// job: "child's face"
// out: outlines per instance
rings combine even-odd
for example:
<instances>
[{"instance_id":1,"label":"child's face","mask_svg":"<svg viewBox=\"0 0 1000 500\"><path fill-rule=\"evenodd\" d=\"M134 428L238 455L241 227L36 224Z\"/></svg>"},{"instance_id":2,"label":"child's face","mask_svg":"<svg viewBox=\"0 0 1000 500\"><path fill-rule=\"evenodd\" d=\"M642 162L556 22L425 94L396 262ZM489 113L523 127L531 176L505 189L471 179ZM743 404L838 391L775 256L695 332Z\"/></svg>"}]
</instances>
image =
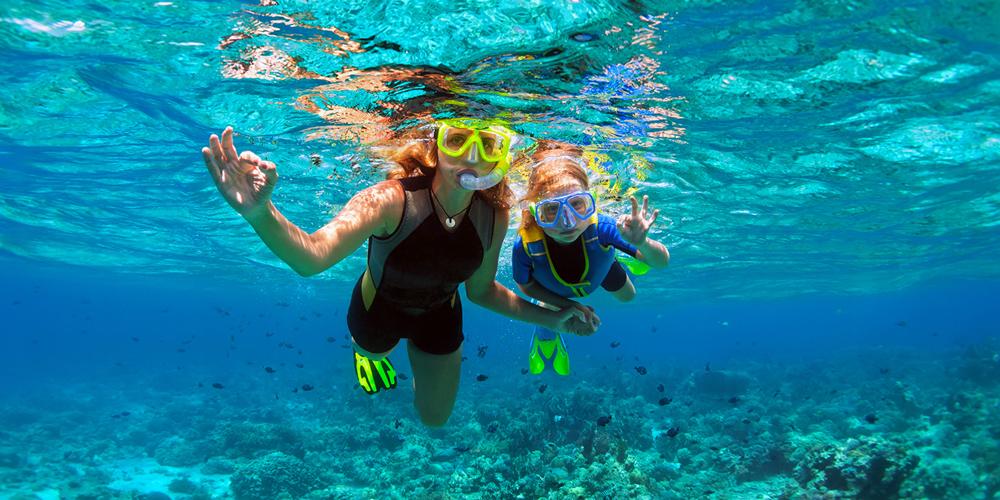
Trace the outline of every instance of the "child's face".
<instances>
[{"instance_id":1,"label":"child's face","mask_svg":"<svg viewBox=\"0 0 1000 500\"><path fill-rule=\"evenodd\" d=\"M561 223L554 227L542 229L547 236L556 241L564 244L573 242L585 231L590 224L590 218L582 220L575 217L569 217L573 224L568 226L561 216L560 219ZM569 194L588 191L579 181L572 179L567 179L559 181L547 190L541 193L537 201Z\"/></svg>"}]
</instances>

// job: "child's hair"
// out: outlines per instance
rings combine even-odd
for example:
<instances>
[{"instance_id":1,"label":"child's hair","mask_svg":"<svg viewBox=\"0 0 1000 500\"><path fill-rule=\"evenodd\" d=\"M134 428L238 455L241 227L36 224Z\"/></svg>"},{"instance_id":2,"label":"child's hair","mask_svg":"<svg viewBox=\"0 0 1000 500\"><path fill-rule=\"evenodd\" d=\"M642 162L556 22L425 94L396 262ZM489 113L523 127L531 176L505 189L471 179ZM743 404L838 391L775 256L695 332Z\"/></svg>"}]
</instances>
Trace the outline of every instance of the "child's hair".
<instances>
[{"instance_id":1,"label":"child's hair","mask_svg":"<svg viewBox=\"0 0 1000 500\"><path fill-rule=\"evenodd\" d=\"M422 175L433 176L437 166L438 151L436 139L437 127L433 126L414 127L402 135L402 145L394 148L390 148L382 154L394 164L386 175L386 179L397 179ZM505 178L497 185L481 192L483 198L495 208L502 209L510 209L513 205L513 194Z\"/></svg>"},{"instance_id":2,"label":"child's hair","mask_svg":"<svg viewBox=\"0 0 1000 500\"><path fill-rule=\"evenodd\" d=\"M538 140L536 149L531 156L531 170L528 180L527 191L521 201L523 203L531 203L537 201L542 193L546 192L553 185L564 180L568 177L577 181L582 185L584 190L590 190L588 175L583 166L583 150L575 145L549 140ZM529 209L525 207L522 211L522 218L521 229L525 230L538 226Z\"/></svg>"}]
</instances>

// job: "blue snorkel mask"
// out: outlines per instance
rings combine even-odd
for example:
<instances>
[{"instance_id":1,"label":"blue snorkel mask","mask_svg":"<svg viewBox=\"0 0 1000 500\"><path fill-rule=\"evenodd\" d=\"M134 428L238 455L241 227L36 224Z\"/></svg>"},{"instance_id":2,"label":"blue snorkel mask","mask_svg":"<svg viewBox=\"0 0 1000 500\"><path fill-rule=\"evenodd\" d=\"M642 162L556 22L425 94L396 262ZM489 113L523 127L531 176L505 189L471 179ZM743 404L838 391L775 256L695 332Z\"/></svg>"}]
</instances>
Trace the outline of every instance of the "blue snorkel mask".
<instances>
[{"instance_id":1,"label":"blue snorkel mask","mask_svg":"<svg viewBox=\"0 0 1000 500\"><path fill-rule=\"evenodd\" d=\"M553 228L568 229L574 227L578 221L587 220L596 213L596 204L593 193L582 191L561 196L544 199L529 205L529 210L539 226L543 228Z\"/></svg>"}]
</instances>

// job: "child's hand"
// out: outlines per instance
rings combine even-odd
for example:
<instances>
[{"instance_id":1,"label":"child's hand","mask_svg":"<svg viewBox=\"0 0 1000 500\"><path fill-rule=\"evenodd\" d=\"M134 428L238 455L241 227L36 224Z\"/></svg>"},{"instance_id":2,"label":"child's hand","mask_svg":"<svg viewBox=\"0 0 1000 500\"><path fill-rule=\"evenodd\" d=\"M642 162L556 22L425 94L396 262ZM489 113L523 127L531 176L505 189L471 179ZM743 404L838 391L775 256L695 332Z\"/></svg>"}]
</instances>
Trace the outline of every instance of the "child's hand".
<instances>
[{"instance_id":1,"label":"child's hand","mask_svg":"<svg viewBox=\"0 0 1000 500\"><path fill-rule=\"evenodd\" d=\"M657 209L650 214L648 210L648 196L644 195L641 212L639 208L637 200L634 196L630 196L632 207L632 214L624 214L618 218L617 227L623 238L629 243L638 247L646 242L648 232L658 216L659 210Z\"/></svg>"},{"instance_id":2,"label":"child's hand","mask_svg":"<svg viewBox=\"0 0 1000 500\"><path fill-rule=\"evenodd\" d=\"M224 199L240 214L247 217L266 208L278 177L275 164L262 160L249 150L238 156L233 145L233 130L228 126L223 133L221 139L213 134L210 138L210 147L202 149L204 162Z\"/></svg>"}]
</instances>

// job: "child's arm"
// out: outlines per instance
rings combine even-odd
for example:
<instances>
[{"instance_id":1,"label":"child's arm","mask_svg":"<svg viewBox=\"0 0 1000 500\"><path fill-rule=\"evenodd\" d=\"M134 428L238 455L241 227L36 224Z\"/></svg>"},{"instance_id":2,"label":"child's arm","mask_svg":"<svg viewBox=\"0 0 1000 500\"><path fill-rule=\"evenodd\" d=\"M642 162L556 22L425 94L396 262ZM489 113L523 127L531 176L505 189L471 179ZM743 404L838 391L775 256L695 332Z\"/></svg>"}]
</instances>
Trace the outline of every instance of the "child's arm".
<instances>
[{"instance_id":1,"label":"child's arm","mask_svg":"<svg viewBox=\"0 0 1000 500\"><path fill-rule=\"evenodd\" d=\"M662 268L668 266L670 256L667 248L660 242L648 239L642 244L637 246L636 258L653 268Z\"/></svg>"}]
</instances>

